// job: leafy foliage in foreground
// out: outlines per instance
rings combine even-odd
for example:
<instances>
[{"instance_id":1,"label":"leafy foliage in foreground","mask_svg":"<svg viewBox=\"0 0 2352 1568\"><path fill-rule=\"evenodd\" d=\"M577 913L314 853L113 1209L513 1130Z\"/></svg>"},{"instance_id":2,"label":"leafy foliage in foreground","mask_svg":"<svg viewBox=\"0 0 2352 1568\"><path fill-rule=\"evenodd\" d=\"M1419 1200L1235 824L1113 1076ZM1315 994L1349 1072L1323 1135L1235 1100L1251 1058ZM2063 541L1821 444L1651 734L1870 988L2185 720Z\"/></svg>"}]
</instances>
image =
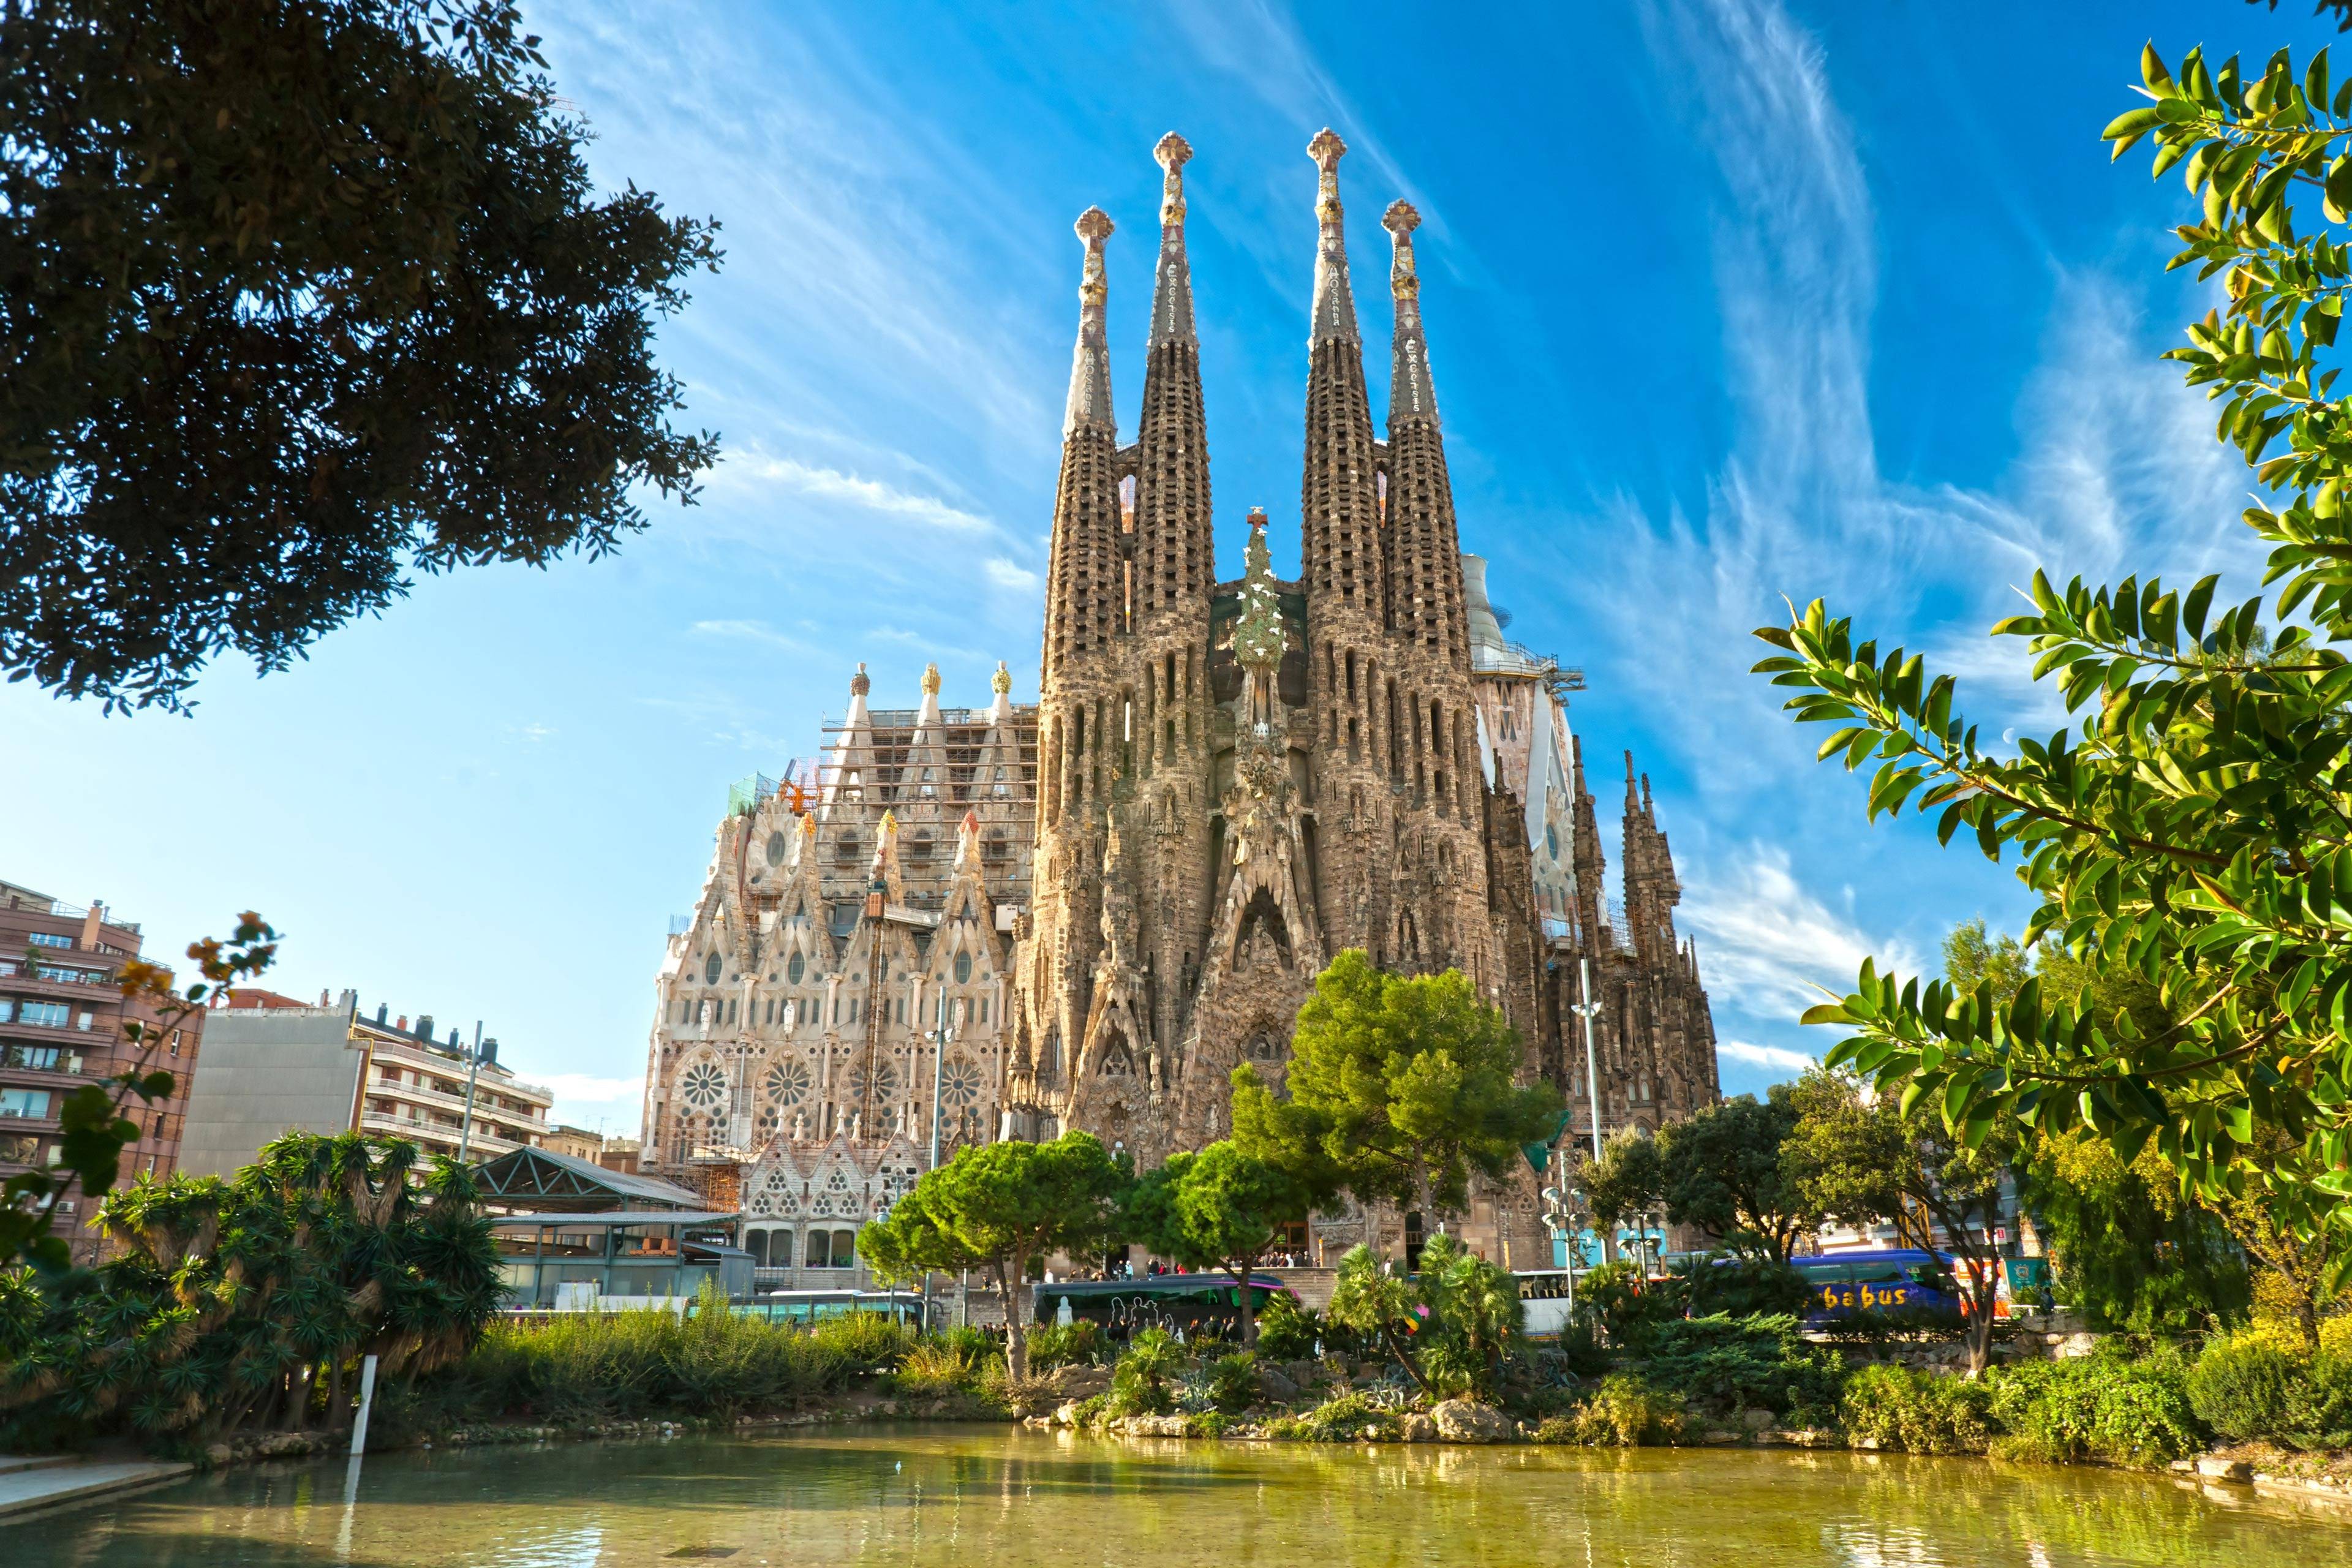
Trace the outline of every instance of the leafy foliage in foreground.
<instances>
[{"instance_id":1,"label":"leafy foliage in foreground","mask_svg":"<svg viewBox=\"0 0 2352 1568\"><path fill-rule=\"evenodd\" d=\"M2141 60L2147 101L2106 127L2117 153L2150 138L2158 174L2178 168L2201 205L2174 261L2217 280L2223 300L2169 356L2221 405L2217 430L2283 502L2248 507L2243 519L2271 547L2266 584L2280 584L2271 626L2259 597L2231 605L2210 576L2183 590L2136 575L2108 588L2032 579L2030 611L1993 628L2026 641L2036 680L2054 682L2079 724L2003 753L1986 747L1956 706L1954 682L1902 648L1884 649L1820 603L1758 635L1781 651L1756 667L1788 689L1795 718L1833 727L1819 752L1855 770L1874 763L1867 813L1933 812L1943 840L1966 833L1990 858L2017 854L2021 878L2039 897L2025 945L2053 936L2095 981L2137 979L2155 1009L2103 1006L2097 984L2062 996L2033 976L2002 1004L1987 979L1970 991L1863 970L1853 993L1807 1016L1853 1030L1831 1056L1937 1114L1973 1146L2004 1125L2054 1134L2087 1126L2127 1163L2150 1147L2185 1185L2213 1200L2258 1201L2290 1233L2352 1223L2352 667L2338 646L2352 636L2352 410L2336 394L2335 343L2352 268L2345 226L2352 208L2352 81L2335 83L2324 49L2298 75L2284 49L2254 74L2189 53L2175 74L2151 47ZM2320 225L2299 230L2295 199L2317 189Z\"/></svg>"},{"instance_id":2,"label":"leafy foliage in foreground","mask_svg":"<svg viewBox=\"0 0 2352 1568\"><path fill-rule=\"evenodd\" d=\"M678 384L652 360L655 321L683 305L682 278L718 260L711 225L667 217L647 192L593 193L578 121L565 111L509 0L50 0L0 11L0 225L10 258L0 310L0 669L112 708L180 707L199 667L230 648L279 669L320 636L406 593L403 572L603 553L642 526L641 486L688 500L716 443L669 428Z\"/></svg>"}]
</instances>

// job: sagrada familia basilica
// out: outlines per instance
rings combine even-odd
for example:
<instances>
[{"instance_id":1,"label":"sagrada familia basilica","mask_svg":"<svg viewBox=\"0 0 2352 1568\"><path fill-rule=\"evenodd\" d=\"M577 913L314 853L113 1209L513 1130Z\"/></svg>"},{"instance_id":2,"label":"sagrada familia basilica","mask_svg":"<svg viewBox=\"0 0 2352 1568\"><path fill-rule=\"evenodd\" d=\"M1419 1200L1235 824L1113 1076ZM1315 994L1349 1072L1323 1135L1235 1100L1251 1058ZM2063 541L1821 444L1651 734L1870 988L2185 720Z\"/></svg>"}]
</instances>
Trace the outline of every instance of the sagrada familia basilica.
<instances>
[{"instance_id":1,"label":"sagrada familia basilica","mask_svg":"<svg viewBox=\"0 0 2352 1568\"><path fill-rule=\"evenodd\" d=\"M1165 176L1139 431L1123 445L1114 419L1106 320L1108 216L1085 212L1079 321L1054 514L1039 702L1016 705L1002 663L986 708L944 709L934 666L913 710L875 710L863 664L816 769L732 799L698 908L670 936L649 1052L645 1162L742 1213L756 1258L815 1282L845 1254L845 1237L927 1169L964 1143L1087 1129L1147 1165L1229 1131L1229 1074L1243 1060L1279 1082L1295 1015L1328 961L1349 947L1401 973L1460 969L1521 1034L1528 1067L1570 1094L1575 1135L1681 1118L1720 1097L1713 1031L1694 951L1675 930L1678 881L1644 780L1626 762L1620 900L1608 899L1599 819L1564 704L1579 676L1505 639L1479 559L1461 552L1415 265L1413 207L1390 205L1392 375L1385 440L1373 426L1339 185L1342 141L1327 129L1309 146L1318 174L1297 580L1276 577L1267 515L1248 513L1242 579L1217 581L1199 342L1184 237L1186 142L1171 133L1155 150ZM1481 1194L1454 1228L1469 1245L1518 1268L1549 1268L1552 1253L1525 1176ZM1318 1217L1299 1250L1331 1258L1360 1239L1393 1251L1413 1239L1421 1216L1350 1211ZM1578 1014L1589 974L1594 1072Z\"/></svg>"}]
</instances>

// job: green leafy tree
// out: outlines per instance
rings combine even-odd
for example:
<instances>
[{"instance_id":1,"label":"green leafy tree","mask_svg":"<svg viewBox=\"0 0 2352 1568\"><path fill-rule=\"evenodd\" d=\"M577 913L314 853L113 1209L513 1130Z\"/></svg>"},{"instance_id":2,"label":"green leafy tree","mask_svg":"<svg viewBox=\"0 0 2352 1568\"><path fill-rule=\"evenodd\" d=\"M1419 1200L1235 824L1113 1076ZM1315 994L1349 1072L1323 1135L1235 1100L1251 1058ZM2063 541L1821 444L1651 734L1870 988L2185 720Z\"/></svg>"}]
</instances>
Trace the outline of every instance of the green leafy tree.
<instances>
[{"instance_id":1,"label":"green leafy tree","mask_svg":"<svg viewBox=\"0 0 2352 1568\"><path fill-rule=\"evenodd\" d=\"M1498 1011L1481 1003L1470 981L1457 971L1411 978L1379 971L1361 950L1342 952L1317 980L1315 995L1299 1010L1284 1098L1244 1064L1234 1073L1234 1141L1239 1149L1289 1171L1318 1201L1342 1187L1366 1205L1385 1202L1424 1212L1459 1213L1466 1206L1472 1174L1500 1180L1529 1144L1550 1140L1559 1124L1559 1091L1548 1084L1520 1085L1522 1053L1518 1037Z\"/></svg>"},{"instance_id":2,"label":"green leafy tree","mask_svg":"<svg viewBox=\"0 0 2352 1568\"><path fill-rule=\"evenodd\" d=\"M1246 1349L1256 1342L1255 1313L1247 1283L1255 1268L1281 1248L1288 1225L1307 1218L1312 1195L1291 1172L1222 1141L1194 1153L1179 1152L1139 1180L1129 1200L1123 1232L1129 1238L1191 1268L1219 1268L1229 1271L1241 1282L1239 1312L1240 1342Z\"/></svg>"},{"instance_id":3,"label":"green leafy tree","mask_svg":"<svg viewBox=\"0 0 2352 1568\"><path fill-rule=\"evenodd\" d=\"M1603 1237L1612 1237L1626 1220L1664 1203L1667 1181L1659 1143L1643 1128L1629 1125L1608 1138L1597 1161L1580 1152L1574 1184L1583 1191L1587 1208Z\"/></svg>"},{"instance_id":4,"label":"green leafy tree","mask_svg":"<svg viewBox=\"0 0 2352 1568\"><path fill-rule=\"evenodd\" d=\"M1655 1138L1667 1220L1676 1225L1692 1225L1738 1247L1759 1249L1775 1263L1785 1263L1796 1239L1817 1226L1822 1216L1783 1167L1782 1147L1799 1120L1792 1085L1772 1085L1763 1101L1744 1094L1702 1109L1686 1120L1665 1126Z\"/></svg>"},{"instance_id":5,"label":"green leafy tree","mask_svg":"<svg viewBox=\"0 0 2352 1568\"><path fill-rule=\"evenodd\" d=\"M1997 939L1989 935L1985 922L1980 918L1956 926L1945 938L1942 946L1946 981L1958 991L1973 992L1980 984L1989 984L1996 1000L2006 1004L2036 971L2039 960L2047 954L2047 949L2026 950L2014 936L2003 932Z\"/></svg>"},{"instance_id":6,"label":"green leafy tree","mask_svg":"<svg viewBox=\"0 0 2352 1568\"><path fill-rule=\"evenodd\" d=\"M2215 1215L2181 1197L2171 1172L2147 1150L2127 1164L2103 1140L2077 1129L2030 1142L2019 1169L2021 1201L2034 1216L2065 1298L2100 1328L2146 1335L2200 1332L2242 1319L2251 1302L2246 1260Z\"/></svg>"},{"instance_id":7,"label":"green leafy tree","mask_svg":"<svg viewBox=\"0 0 2352 1568\"><path fill-rule=\"evenodd\" d=\"M64 1093L59 1108L58 1161L55 1170L23 1172L0 1184L0 1274L22 1260L48 1274L62 1273L70 1264L67 1240L51 1233L56 1199L76 1187L91 1202L106 1197L120 1178L121 1152L141 1136L138 1125L121 1113L131 1100L160 1104L175 1091L174 1075L152 1066L158 1047L227 986L263 973L275 959L277 934L257 913L242 913L228 941L205 938L186 949L202 979L176 991L172 971L144 960L129 960L116 977L131 1016L121 1026L135 1059L123 1072ZM25 958L26 973L36 973L42 962L38 949L30 949Z\"/></svg>"},{"instance_id":8,"label":"green leafy tree","mask_svg":"<svg viewBox=\"0 0 2352 1568\"><path fill-rule=\"evenodd\" d=\"M2127 1162L2149 1147L2204 1202L2260 1206L2283 1234L2352 1236L2352 889L2351 670L2340 646L2352 632L2352 408L2337 396L2336 335L2352 275L2352 81L2336 83L2325 49L2298 72L2284 49L2255 72L2190 51L2175 71L2151 46L2140 62L2146 101L2105 128L2117 154L2150 141L2156 174L2178 171L2196 201L2173 265L2194 268L2221 302L2168 355L2219 405L2218 437L2238 450L2267 493L2243 519L2271 546L2267 581L2280 586L2270 626L2260 596L2230 605L2210 576L2182 591L2135 575L2110 588L2032 579L2030 612L2000 622L1994 635L2019 637L2079 723L2005 752L1985 746L1956 706L1954 680L1901 648L1883 649L1819 602L1759 636L1780 650L1756 668L1787 689L1795 718L1834 727L1819 752L1854 769L1874 763L1867 814L1933 813L1942 839L1965 832L1995 861L2012 850L2037 900L2023 945L2052 938L2087 974L2071 996L2030 978L2004 1004L1992 985L1905 980L1865 963L1853 993L1807 1016L1850 1031L1830 1055L1979 1146L2000 1129L2055 1134L2086 1125ZM2110 1005L2126 975L2155 991L2153 1009ZM2327 1268L2340 1283L2352 1252L2339 1246Z\"/></svg>"},{"instance_id":9,"label":"green leafy tree","mask_svg":"<svg viewBox=\"0 0 2352 1568\"><path fill-rule=\"evenodd\" d=\"M963 1148L948 1163L925 1174L886 1216L860 1232L860 1248L873 1271L886 1279L908 1279L928 1270L985 1269L994 1276L1006 1304L1009 1373L1016 1378L1027 1376L1027 1316L1019 1300L1031 1262L1060 1251L1077 1253L1099 1250L1113 1234L1130 1177L1123 1161L1114 1160L1091 1134L1075 1130L1050 1142L1003 1142Z\"/></svg>"},{"instance_id":10,"label":"green leafy tree","mask_svg":"<svg viewBox=\"0 0 2352 1568\"><path fill-rule=\"evenodd\" d=\"M1524 1346L1524 1310L1516 1278L1508 1271L1475 1255L1449 1236L1438 1236L1423 1251L1418 1280L1438 1332L1423 1361L1433 1371L1443 1370L1482 1394L1491 1395L1500 1384L1503 1359Z\"/></svg>"},{"instance_id":11,"label":"green leafy tree","mask_svg":"<svg viewBox=\"0 0 2352 1568\"><path fill-rule=\"evenodd\" d=\"M411 1379L461 1359L497 1311L502 1289L496 1249L469 1173L446 1158L421 1169L415 1144L357 1132L331 1138L292 1134L274 1142L234 1178L146 1178L105 1197L100 1223L125 1250L89 1275L0 1293L0 1310L14 1318L0 1332L0 1405L19 1422L207 1441L239 1429L306 1427L315 1405L338 1427L350 1417L345 1371L362 1354L378 1354L386 1375Z\"/></svg>"},{"instance_id":12,"label":"green leafy tree","mask_svg":"<svg viewBox=\"0 0 2352 1568\"><path fill-rule=\"evenodd\" d=\"M1823 1216L1856 1225L1892 1222L1903 1245L1952 1255L1961 1264L1959 1283L1967 1310L1967 1350L1972 1371L1988 1365L2001 1260L1993 1234L2000 1216L2002 1176L2020 1151L2016 1134L2009 1129L1990 1130L1973 1145L1957 1135L1931 1108L1867 1095L1846 1075L1817 1068L1805 1074L1793 1097L1800 1116L1783 1148L1786 1175L1805 1204Z\"/></svg>"},{"instance_id":13,"label":"green leafy tree","mask_svg":"<svg viewBox=\"0 0 2352 1568\"><path fill-rule=\"evenodd\" d=\"M110 708L180 707L199 667L228 649L278 670L325 633L406 593L404 572L604 554L646 523L635 501L648 489L688 500L716 443L669 428L679 388L652 358L655 321L682 306L681 279L717 261L712 225L666 217L649 193L593 194L578 121L564 110L509 0L51 0L0 9L0 226L10 254L0 299L0 669Z\"/></svg>"}]
</instances>

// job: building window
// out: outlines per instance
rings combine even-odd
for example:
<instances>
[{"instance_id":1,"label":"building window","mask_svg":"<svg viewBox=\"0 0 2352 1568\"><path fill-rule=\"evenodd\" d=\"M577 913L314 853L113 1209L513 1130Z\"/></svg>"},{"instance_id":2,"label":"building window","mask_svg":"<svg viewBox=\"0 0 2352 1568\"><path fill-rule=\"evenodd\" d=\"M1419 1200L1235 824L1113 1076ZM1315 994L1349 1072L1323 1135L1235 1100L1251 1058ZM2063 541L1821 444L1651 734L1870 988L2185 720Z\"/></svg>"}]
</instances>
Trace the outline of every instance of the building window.
<instances>
[{"instance_id":1,"label":"building window","mask_svg":"<svg viewBox=\"0 0 2352 1568\"><path fill-rule=\"evenodd\" d=\"M63 1028L69 1026L70 1010L65 1004L24 1000L17 1004L17 1020L24 1024Z\"/></svg>"},{"instance_id":2,"label":"building window","mask_svg":"<svg viewBox=\"0 0 2352 1568\"><path fill-rule=\"evenodd\" d=\"M50 1114L51 1092L46 1089L17 1088L0 1088L0 1117L27 1119L46 1119Z\"/></svg>"},{"instance_id":3,"label":"building window","mask_svg":"<svg viewBox=\"0 0 2352 1568\"><path fill-rule=\"evenodd\" d=\"M705 966L706 984L716 984L720 980L723 968L722 958L718 952L713 952L707 956Z\"/></svg>"},{"instance_id":4,"label":"building window","mask_svg":"<svg viewBox=\"0 0 2352 1568\"><path fill-rule=\"evenodd\" d=\"M787 966L787 975L789 983L796 986L803 983L806 968L805 955L796 951L792 956Z\"/></svg>"},{"instance_id":5,"label":"building window","mask_svg":"<svg viewBox=\"0 0 2352 1568\"><path fill-rule=\"evenodd\" d=\"M981 1023L985 1024L989 1022L990 1016L990 1003L988 997L984 996L980 1000L979 1017Z\"/></svg>"},{"instance_id":6,"label":"building window","mask_svg":"<svg viewBox=\"0 0 2352 1568\"><path fill-rule=\"evenodd\" d=\"M954 961L953 971L955 982L959 984L969 984L972 968L971 954L967 951L957 954Z\"/></svg>"},{"instance_id":7,"label":"building window","mask_svg":"<svg viewBox=\"0 0 2352 1568\"><path fill-rule=\"evenodd\" d=\"M28 933L26 940L32 945L63 949L71 949L74 945L74 940L70 935L37 931Z\"/></svg>"}]
</instances>

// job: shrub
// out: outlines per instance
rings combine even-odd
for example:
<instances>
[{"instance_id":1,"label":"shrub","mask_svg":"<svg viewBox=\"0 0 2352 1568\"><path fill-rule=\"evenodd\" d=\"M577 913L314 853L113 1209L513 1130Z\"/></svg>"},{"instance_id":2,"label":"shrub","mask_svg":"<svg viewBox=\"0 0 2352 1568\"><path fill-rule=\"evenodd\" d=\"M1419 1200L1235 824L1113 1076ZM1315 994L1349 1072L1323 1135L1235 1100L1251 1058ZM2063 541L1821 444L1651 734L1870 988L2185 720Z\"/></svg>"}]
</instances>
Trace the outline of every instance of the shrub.
<instances>
[{"instance_id":1,"label":"shrub","mask_svg":"<svg viewBox=\"0 0 2352 1568\"><path fill-rule=\"evenodd\" d=\"M2236 1441L2276 1437L2287 1428L2305 1367L2300 1357L2258 1331L2246 1331L2210 1340L2189 1370L2187 1389L2196 1415L2221 1436Z\"/></svg>"},{"instance_id":2,"label":"shrub","mask_svg":"<svg viewBox=\"0 0 2352 1568\"><path fill-rule=\"evenodd\" d=\"M1618 1373L1609 1375L1559 1430L1562 1435L1551 1438L1592 1446L1624 1447L1673 1444L1682 1439L1689 1423L1682 1397L1672 1390L1657 1387L1636 1373Z\"/></svg>"},{"instance_id":3,"label":"shrub","mask_svg":"<svg viewBox=\"0 0 2352 1568\"><path fill-rule=\"evenodd\" d=\"M1047 1324L1031 1329L1027 1340L1029 1365L1033 1374L1050 1372L1063 1366L1090 1363L1098 1361L1106 1345L1098 1324L1080 1319L1067 1325Z\"/></svg>"},{"instance_id":4,"label":"shrub","mask_svg":"<svg viewBox=\"0 0 2352 1568\"><path fill-rule=\"evenodd\" d=\"M1315 1354L1318 1342L1325 1339L1325 1327L1318 1314L1301 1306L1287 1292L1272 1295L1257 1321L1256 1352L1269 1362L1286 1362L1307 1359Z\"/></svg>"},{"instance_id":5,"label":"shrub","mask_svg":"<svg viewBox=\"0 0 2352 1568\"><path fill-rule=\"evenodd\" d=\"M1339 1394L1303 1416L1279 1418L1268 1426L1270 1435L1293 1440L1317 1442L1352 1442L1365 1440L1395 1440L1402 1435L1398 1415L1360 1393L1351 1392Z\"/></svg>"},{"instance_id":6,"label":"shrub","mask_svg":"<svg viewBox=\"0 0 2352 1568\"><path fill-rule=\"evenodd\" d=\"M1116 1366L1105 1412L1114 1417L1170 1412L1174 1406L1169 1383L1184 1363L1184 1352L1166 1331L1154 1328L1139 1334Z\"/></svg>"},{"instance_id":7,"label":"shrub","mask_svg":"<svg viewBox=\"0 0 2352 1568\"><path fill-rule=\"evenodd\" d=\"M1695 1316L1723 1315L1736 1318L1760 1315L1801 1316L1812 1302L1812 1289L1795 1268L1769 1258L1712 1253L1680 1265L1676 1270L1684 1283L1686 1310Z\"/></svg>"},{"instance_id":8,"label":"shrub","mask_svg":"<svg viewBox=\"0 0 2352 1568\"><path fill-rule=\"evenodd\" d=\"M1844 1376L1843 1363L1833 1352L1808 1344L1800 1332L1796 1318L1786 1316L1737 1318L1716 1315L1657 1323L1648 1332L1643 1370L1652 1382L1689 1399L1730 1408L1760 1407L1783 1415L1798 1408L1826 1409L1836 1405Z\"/></svg>"},{"instance_id":9,"label":"shrub","mask_svg":"<svg viewBox=\"0 0 2352 1568\"><path fill-rule=\"evenodd\" d=\"M1923 1454L1978 1453L1986 1451L1993 1435L1990 1414L1990 1396L1984 1384L1889 1363L1859 1367L1847 1377L1840 1404L1841 1421L1851 1441Z\"/></svg>"},{"instance_id":10,"label":"shrub","mask_svg":"<svg viewBox=\"0 0 2352 1568\"><path fill-rule=\"evenodd\" d=\"M1208 1364L1206 1377L1208 1399L1217 1411L1237 1415L1257 1402L1260 1394L1256 1359L1251 1352L1242 1352L1223 1356Z\"/></svg>"},{"instance_id":11,"label":"shrub","mask_svg":"<svg viewBox=\"0 0 2352 1568\"><path fill-rule=\"evenodd\" d=\"M971 1329L924 1338L908 1350L891 1381L894 1388L901 1394L935 1396L959 1393L975 1394L1002 1385L1004 1359L985 1336Z\"/></svg>"},{"instance_id":12,"label":"shrub","mask_svg":"<svg viewBox=\"0 0 2352 1568\"><path fill-rule=\"evenodd\" d=\"M1992 1413L2004 1431L1992 1448L2002 1457L2059 1462L2091 1460L2150 1468L2203 1447L2205 1432L2189 1395L2189 1363L2176 1352L2164 1351L2136 1359L2116 1352L2056 1363L2019 1363L1989 1376Z\"/></svg>"},{"instance_id":13,"label":"shrub","mask_svg":"<svg viewBox=\"0 0 2352 1568\"><path fill-rule=\"evenodd\" d=\"M1613 1346L1639 1350L1655 1326L1683 1317L1686 1288L1677 1279L1644 1280L1633 1263L1622 1260L1593 1268L1578 1281L1577 1310L1580 1316L1599 1325Z\"/></svg>"},{"instance_id":14,"label":"shrub","mask_svg":"<svg viewBox=\"0 0 2352 1568\"><path fill-rule=\"evenodd\" d=\"M817 1344L860 1366L879 1371L896 1366L916 1340L913 1330L887 1315L870 1311L854 1311L817 1321L812 1334ZM697 1317L708 1315L698 1310Z\"/></svg>"}]
</instances>

